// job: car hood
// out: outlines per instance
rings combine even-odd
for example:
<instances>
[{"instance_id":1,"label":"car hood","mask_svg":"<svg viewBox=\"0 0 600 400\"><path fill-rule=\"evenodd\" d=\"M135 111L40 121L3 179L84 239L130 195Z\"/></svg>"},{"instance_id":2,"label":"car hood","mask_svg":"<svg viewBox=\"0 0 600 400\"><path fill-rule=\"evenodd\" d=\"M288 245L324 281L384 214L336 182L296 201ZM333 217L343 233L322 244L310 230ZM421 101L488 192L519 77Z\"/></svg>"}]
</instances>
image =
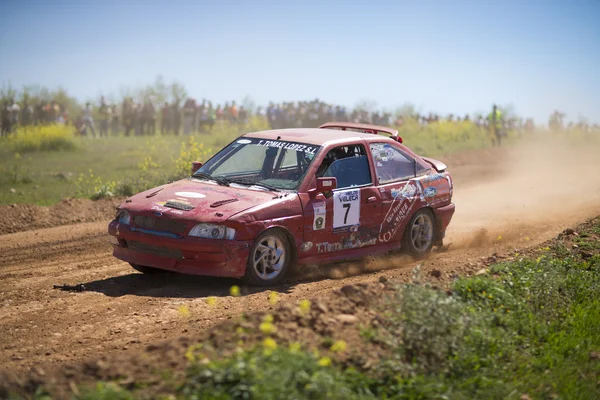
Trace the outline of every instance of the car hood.
<instances>
[{"instance_id":1,"label":"car hood","mask_svg":"<svg viewBox=\"0 0 600 400\"><path fill-rule=\"evenodd\" d=\"M159 212L165 215L187 219L192 219L204 222L218 222L226 220L232 216L250 208L270 201L277 197L275 193L271 191L248 189L248 187L234 184L230 186L221 186L213 182L189 178L145 191L129 198L120 207L135 213Z\"/></svg>"}]
</instances>

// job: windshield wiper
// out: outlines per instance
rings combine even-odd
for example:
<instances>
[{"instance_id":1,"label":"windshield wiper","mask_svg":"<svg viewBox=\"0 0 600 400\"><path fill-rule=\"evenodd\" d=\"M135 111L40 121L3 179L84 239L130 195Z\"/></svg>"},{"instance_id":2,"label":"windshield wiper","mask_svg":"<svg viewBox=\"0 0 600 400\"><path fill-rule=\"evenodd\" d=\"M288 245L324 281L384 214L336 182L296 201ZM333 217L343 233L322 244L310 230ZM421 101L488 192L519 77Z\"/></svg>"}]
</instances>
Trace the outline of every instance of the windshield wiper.
<instances>
[{"instance_id":1,"label":"windshield wiper","mask_svg":"<svg viewBox=\"0 0 600 400\"><path fill-rule=\"evenodd\" d=\"M269 190L274 191L280 191L279 189L273 186L266 184L258 182L254 182L247 179L230 179L229 182L247 185L258 186L263 187Z\"/></svg>"},{"instance_id":2,"label":"windshield wiper","mask_svg":"<svg viewBox=\"0 0 600 400\"><path fill-rule=\"evenodd\" d=\"M206 173L201 172L193 174L192 177L195 178L210 180L215 181L217 184L225 186L229 186L229 185L231 181L225 178L218 178Z\"/></svg>"}]
</instances>

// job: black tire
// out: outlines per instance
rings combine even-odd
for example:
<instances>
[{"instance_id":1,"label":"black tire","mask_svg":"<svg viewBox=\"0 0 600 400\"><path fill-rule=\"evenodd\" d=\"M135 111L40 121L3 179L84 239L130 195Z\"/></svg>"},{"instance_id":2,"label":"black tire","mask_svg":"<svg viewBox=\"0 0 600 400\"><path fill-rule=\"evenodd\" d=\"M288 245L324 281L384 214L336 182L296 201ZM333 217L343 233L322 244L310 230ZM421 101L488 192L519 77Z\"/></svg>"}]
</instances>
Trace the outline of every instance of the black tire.
<instances>
[{"instance_id":1,"label":"black tire","mask_svg":"<svg viewBox=\"0 0 600 400\"><path fill-rule=\"evenodd\" d=\"M408 254L418 259L422 259L428 257L436 240L436 231L435 218L430 209L425 208L418 211L411 218L405 229L402 241L402 249Z\"/></svg>"},{"instance_id":2,"label":"black tire","mask_svg":"<svg viewBox=\"0 0 600 400\"><path fill-rule=\"evenodd\" d=\"M157 268L146 266L139 265L130 263L131 267L137 271L142 273L145 274L158 274L163 273L166 271Z\"/></svg>"},{"instance_id":3,"label":"black tire","mask_svg":"<svg viewBox=\"0 0 600 400\"><path fill-rule=\"evenodd\" d=\"M246 271L244 277L244 282L252 286L273 286L282 282L289 270L292 262L292 249L289 241L285 233L277 229L270 229L259 235L251 249L247 262Z\"/></svg>"}]
</instances>

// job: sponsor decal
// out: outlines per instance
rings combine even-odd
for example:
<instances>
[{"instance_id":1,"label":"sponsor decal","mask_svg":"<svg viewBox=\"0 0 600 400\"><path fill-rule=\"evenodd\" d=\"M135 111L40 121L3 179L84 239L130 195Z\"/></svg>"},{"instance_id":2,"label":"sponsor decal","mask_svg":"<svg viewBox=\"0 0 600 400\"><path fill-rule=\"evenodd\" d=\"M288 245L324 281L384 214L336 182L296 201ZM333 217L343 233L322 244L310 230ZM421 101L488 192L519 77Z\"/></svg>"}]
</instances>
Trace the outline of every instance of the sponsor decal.
<instances>
[{"instance_id":1,"label":"sponsor decal","mask_svg":"<svg viewBox=\"0 0 600 400\"><path fill-rule=\"evenodd\" d=\"M333 229L333 233L340 233L357 232L360 226L361 225L352 225L350 226L346 226L335 228Z\"/></svg>"},{"instance_id":2,"label":"sponsor decal","mask_svg":"<svg viewBox=\"0 0 600 400\"><path fill-rule=\"evenodd\" d=\"M360 189L351 189L342 191L334 192L333 202L334 200L333 221L333 229L355 225L359 225L360 221Z\"/></svg>"},{"instance_id":3,"label":"sponsor decal","mask_svg":"<svg viewBox=\"0 0 600 400\"><path fill-rule=\"evenodd\" d=\"M407 181L402 188L392 189L392 194L393 200L380 226L379 235L379 241L384 242L390 241L396 234L403 222L411 212L417 200L421 198L422 194L421 190L421 186L419 182L411 181Z\"/></svg>"},{"instance_id":4,"label":"sponsor decal","mask_svg":"<svg viewBox=\"0 0 600 400\"><path fill-rule=\"evenodd\" d=\"M203 194L195 192L189 192L185 191L183 192L176 192L175 195L186 198L204 198L207 197Z\"/></svg>"},{"instance_id":5,"label":"sponsor decal","mask_svg":"<svg viewBox=\"0 0 600 400\"><path fill-rule=\"evenodd\" d=\"M313 245L313 243L311 242L306 242L301 244L300 249L301 251L306 252L312 249Z\"/></svg>"},{"instance_id":6,"label":"sponsor decal","mask_svg":"<svg viewBox=\"0 0 600 400\"><path fill-rule=\"evenodd\" d=\"M407 182L403 187L399 188L395 188L391 189L391 196L395 199L399 197L404 198L408 198L413 197L419 193L420 185L415 182Z\"/></svg>"},{"instance_id":7,"label":"sponsor decal","mask_svg":"<svg viewBox=\"0 0 600 400\"><path fill-rule=\"evenodd\" d=\"M437 193L437 189L434 187L429 187L425 189L423 193L424 197L434 197Z\"/></svg>"},{"instance_id":8,"label":"sponsor decal","mask_svg":"<svg viewBox=\"0 0 600 400\"><path fill-rule=\"evenodd\" d=\"M313 205L314 214L313 225L313 230L321 230L325 228L326 214L326 203L321 201L319 202L314 202Z\"/></svg>"},{"instance_id":9,"label":"sponsor decal","mask_svg":"<svg viewBox=\"0 0 600 400\"><path fill-rule=\"evenodd\" d=\"M434 173L427 175L423 180L424 183L427 183L436 181L442 179L444 179L444 175L440 173Z\"/></svg>"},{"instance_id":10,"label":"sponsor decal","mask_svg":"<svg viewBox=\"0 0 600 400\"><path fill-rule=\"evenodd\" d=\"M319 146L313 146L304 144L289 142L274 140L260 140L257 144L259 146L278 148L289 150L294 150L298 152L302 152L310 154L315 154Z\"/></svg>"},{"instance_id":11,"label":"sponsor decal","mask_svg":"<svg viewBox=\"0 0 600 400\"><path fill-rule=\"evenodd\" d=\"M351 249L361 248L367 246L373 245L377 243L377 229L370 229L366 227L356 227L349 235L342 238L338 241L334 242L324 242L316 244L317 252L321 254Z\"/></svg>"},{"instance_id":12,"label":"sponsor decal","mask_svg":"<svg viewBox=\"0 0 600 400\"><path fill-rule=\"evenodd\" d=\"M236 142L236 143L241 144L248 144L252 142L251 140L247 139L241 139L237 141Z\"/></svg>"},{"instance_id":13,"label":"sponsor decal","mask_svg":"<svg viewBox=\"0 0 600 400\"><path fill-rule=\"evenodd\" d=\"M340 242L335 242L331 243L329 242L317 243L317 249L319 254L340 251L350 249L354 249L376 244L378 238L372 238L364 240L357 239L353 241L349 240L344 240Z\"/></svg>"}]
</instances>

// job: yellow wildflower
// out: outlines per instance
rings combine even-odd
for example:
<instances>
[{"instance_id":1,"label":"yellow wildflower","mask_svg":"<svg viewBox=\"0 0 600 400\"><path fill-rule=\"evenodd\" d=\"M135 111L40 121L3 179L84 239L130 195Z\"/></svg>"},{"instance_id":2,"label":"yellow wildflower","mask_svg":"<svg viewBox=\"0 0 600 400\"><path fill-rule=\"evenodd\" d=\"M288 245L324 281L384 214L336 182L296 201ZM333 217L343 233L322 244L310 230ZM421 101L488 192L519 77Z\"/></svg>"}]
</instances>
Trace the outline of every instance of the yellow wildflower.
<instances>
[{"instance_id":1,"label":"yellow wildflower","mask_svg":"<svg viewBox=\"0 0 600 400\"><path fill-rule=\"evenodd\" d=\"M212 306L216 305L217 301L216 297L211 296L205 299L206 303L210 306Z\"/></svg>"},{"instance_id":2,"label":"yellow wildflower","mask_svg":"<svg viewBox=\"0 0 600 400\"><path fill-rule=\"evenodd\" d=\"M322 367L326 367L331 365L332 362L330 358L326 356L324 356L318 360L318 365Z\"/></svg>"},{"instance_id":3,"label":"yellow wildflower","mask_svg":"<svg viewBox=\"0 0 600 400\"><path fill-rule=\"evenodd\" d=\"M189 317L190 313L189 309L186 305L182 305L178 308L178 312L181 316L185 317Z\"/></svg>"},{"instance_id":4,"label":"yellow wildflower","mask_svg":"<svg viewBox=\"0 0 600 400\"><path fill-rule=\"evenodd\" d=\"M240 294L240 288L236 285L232 285L230 289L230 295L234 297L238 297Z\"/></svg>"},{"instance_id":5,"label":"yellow wildflower","mask_svg":"<svg viewBox=\"0 0 600 400\"><path fill-rule=\"evenodd\" d=\"M267 334L271 334L275 332L276 332L276 327L270 322L264 322L259 325L259 329L262 333Z\"/></svg>"},{"instance_id":6,"label":"yellow wildflower","mask_svg":"<svg viewBox=\"0 0 600 400\"><path fill-rule=\"evenodd\" d=\"M275 305L277 304L279 299L278 298L278 293L273 291L271 291L268 298L271 305Z\"/></svg>"},{"instance_id":7,"label":"yellow wildflower","mask_svg":"<svg viewBox=\"0 0 600 400\"><path fill-rule=\"evenodd\" d=\"M339 353L344 352L347 348L347 343L343 340L336 340L330 348L331 351L334 352Z\"/></svg>"},{"instance_id":8,"label":"yellow wildflower","mask_svg":"<svg viewBox=\"0 0 600 400\"><path fill-rule=\"evenodd\" d=\"M301 300L299 304L300 310L303 314L307 314L310 310L311 304L310 300L304 299L305 300Z\"/></svg>"}]
</instances>

